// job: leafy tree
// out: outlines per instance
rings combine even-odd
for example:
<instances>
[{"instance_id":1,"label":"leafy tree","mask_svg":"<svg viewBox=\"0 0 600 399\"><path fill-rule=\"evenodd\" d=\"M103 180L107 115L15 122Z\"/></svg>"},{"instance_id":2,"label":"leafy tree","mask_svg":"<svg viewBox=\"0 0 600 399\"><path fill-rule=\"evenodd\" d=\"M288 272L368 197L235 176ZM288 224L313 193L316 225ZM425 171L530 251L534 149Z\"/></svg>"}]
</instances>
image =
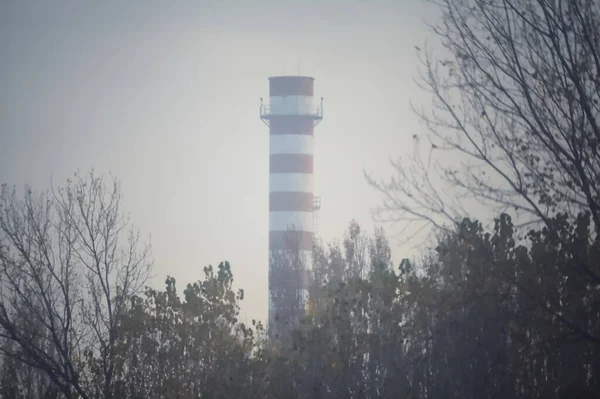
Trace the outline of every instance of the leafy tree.
<instances>
[{"instance_id":1,"label":"leafy tree","mask_svg":"<svg viewBox=\"0 0 600 399\"><path fill-rule=\"evenodd\" d=\"M427 128L426 140L414 135L418 142L413 162L396 164L398 177L387 183L368 180L386 197L380 215L411 223L417 221L451 231L470 213L465 209L475 203L490 211L512 214L519 235L514 240L525 239L527 226L544 227L536 233L552 239L557 258L566 266L534 269L538 274L527 276L531 283L541 279L558 287L562 278L577 282L564 287L571 302L586 301L587 290L600 288L600 273L596 259L585 252L568 249L575 244L582 248L594 247L600 231L600 79L600 8L596 0L555 1L539 0L528 2L508 0L441 0L438 4L442 13L441 22L432 29L440 40L444 51L432 52L418 49L423 66L422 85L434 96L431 112L417 111ZM575 334L593 342L599 337L588 335L583 319L562 315L563 298L550 290L537 289L531 293L541 312L550 312ZM586 247L582 242L572 243L570 227L589 230L591 234L578 234L589 241ZM507 272L502 277L513 284L526 284ZM530 236L527 244L539 247L539 242ZM427 147L428 155L422 153L422 144Z\"/></svg>"},{"instance_id":2,"label":"leafy tree","mask_svg":"<svg viewBox=\"0 0 600 399\"><path fill-rule=\"evenodd\" d=\"M62 197L56 193L46 208L39 208L39 201L17 202L14 194L3 198L0 223L3 233L1 267L3 280L0 309L0 398L120 398L127 399L156 398L172 399L197 398L398 398L591 398L600 396L600 293L589 272L600 273L600 246L590 212L581 212L574 218L566 212L545 219L543 226L528 231L523 242L509 214L500 214L489 232L477 221L465 218L453 229L438 230L437 245L412 262L406 259L394 268L388 241L381 228L369 236L352 220L342 241L315 247L307 308L300 306L299 297L289 297L297 306L296 319L287 327L285 340L267 335L261 323L243 324L239 319L243 290L233 290L233 276L228 262L204 268L204 277L178 293L175 279L167 276L164 289L124 290L118 272L124 263L114 263L110 271L116 274L110 285L114 297L103 306L97 293L103 282L88 267L97 258L86 248L104 248L76 233L86 225L99 226L108 214L102 201L92 202L89 214L72 204L72 208L54 208ZM69 218L55 210L76 212L83 219ZM295 274L300 263L279 263ZM88 181L80 180L77 187L87 187ZM64 363L74 374L56 366ZM76 254L68 257L68 247ZM86 287L86 294L76 287Z\"/></svg>"},{"instance_id":3,"label":"leafy tree","mask_svg":"<svg viewBox=\"0 0 600 399\"><path fill-rule=\"evenodd\" d=\"M399 324L402 314L397 307L398 276L392 271L389 245L382 230L377 230L372 238L363 233L357 223L352 221L343 243L343 251L339 243L331 243L327 249L317 246L313 263L314 282L311 288L307 315L294 333L291 348L281 348L268 358L270 376L267 387L268 397L330 398L339 397L392 397L396 394L405 393L405 385L401 384L397 373L398 361L402 356L402 338Z\"/></svg>"},{"instance_id":4,"label":"leafy tree","mask_svg":"<svg viewBox=\"0 0 600 399\"><path fill-rule=\"evenodd\" d=\"M178 296L175 280L170 277L165 281L166 287L162 292L148 288L143 296L133 298L129 307L120 324L120 336L117 346L120 355L118 364L119 388L119 398L144 398L237 397L251 397L257 391L254 371L259 369L254 367L257 344L263 329L260 323L247 326L238 321L239 303L243 298L243 291L234 292L232 288L233 278L229 263L220 263L216 271L212 266L204 267L204 279L193 284L188 284L183 293L183 299Z\"/></svg>"},{"instance_id":5,"label":"leafy tree","mask_svg":"<svg viewBox=\"0 0 600 399\"><path fill-rule=\"evenodd\" d=\"M282 345L289 345L289 332L296 327L303 316L306 305L306 297L307 289L310 283L309 270L307 266L308 260L303 252L294 247L295 241L291 239L287 250L274 251L270 253L269 274L269 293L274 309L274 313L269 315L269 333L274 344L277 340Z\"/></svg>"},{"instance_id":6,"label":"leafy tree","mask_svg":"<svg viewBox=\"0 0 600 399\"><path fill-rule=\"evenodd\" d=\"M573 225L562 215L547 221L558 226L529 231L527 244L518 244L511 218L503 213L496 219L493 231L487 233L479 222L464 219L455 232L440 232L437 247L416 263L403 260L397 270L392 269L384 236L377 234L366 242L370 258L364 257L366 274L358 277L352 273L351 262L338 244L331 244L328 250L321 249L315 272L328 278L315 279L307 316L293 334L292 346L263 356L261 361L267 363L267 377L264 397L332 398L337 397L376 398L406 397L433 398L444 397L467 398L553 398L592 397L600 393L598 374L599 347L594 339L600 331L599 294L575 265L583 255L590 263L597 258L598 244L591 241L590 217L582 213ZM549 300L542 306L540 296ZM349 231L358 231L354 224Z\"/></svg>"},{"instance_id":7,"label":"leafy tree","mask_svg":"<svg viewBox=\"0 0 600 399\"><path fill-rule=\"evenodd\" d=\"M594 305L599 300L598 291L588 284L575 265L581 253L597 253L597 244L589 245L589 217L581 215L576 225L565 224L566 214L550 221L561 226L553 229L532 230L529 234L530 245L516 245L511 218L501 214L492 233L484 232L480 223L464 219L457 233L442 237L435 256L425 263L425 275L419 278L413 273L410 280L406 309L414 309L407 325L411 358L422 359L413 366L413 384L419 388L420 397L457 397L556 398L569 397L575 387L580 393L600 393L600 386L597 379L599 347L595 339L600 333L600 315ZM548 300L543 304L538 303L540 296ZM559 241L555 231L560 231L563 236Z\"/></svg>"}]
</instances>

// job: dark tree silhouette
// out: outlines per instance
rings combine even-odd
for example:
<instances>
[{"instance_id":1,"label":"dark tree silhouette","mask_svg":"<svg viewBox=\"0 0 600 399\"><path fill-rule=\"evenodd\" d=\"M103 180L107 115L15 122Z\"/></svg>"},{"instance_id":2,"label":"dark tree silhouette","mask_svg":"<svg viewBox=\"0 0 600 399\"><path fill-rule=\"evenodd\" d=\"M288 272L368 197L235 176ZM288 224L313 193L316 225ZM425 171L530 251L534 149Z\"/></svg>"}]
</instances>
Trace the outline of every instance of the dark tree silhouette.
<instances>
[{"instance_id":1,"label":"dark tree silhouette","mask_svg":"<svg viewBox=\"0 0 600 399\"><path fill-rule=\"evenodd\" d=\"M53 188L51 192L37 196L28 188L22 200L18 198L15 190L3 188L0 199L0 337L8 343L0 348L5 355L43 371L67 398L91 398L99 392L106 398L112 397L118 323L128 301L145 283L150 270L149 246L140 247L139 235L134 229L126 230L130 225L120 210L121 194L118 182L114 178L109 187L91 171L86 177L75 174L74 180L68 179L65 187Z\"/></svg>"},{"instance_id":2,"label":"dark tree silhouette","mask_svg":"<svg viewBox=\"0 0 600 399\"><path fill-rule=\"evenodd\" d=\"M589 212L596 234L600 230L600 5L597 0L544 0L526 1L504 0L435 0L442 12L441 23L432 27L442 46L442 51L417 50L423 66L420 83L433 97L432 108L416 110L428 129L425 137L414 136L419 143L412 161L394 163L398 176L389 182L368 181L386 197L379 214L384 218L409 222L423 222L441 227L446 223L457 224L469 213L465 211L474 200L498 212L512 211L519 223L546 221L558 212L566 213L572 220L582 211Z\"/></svg>"}]
</instances>

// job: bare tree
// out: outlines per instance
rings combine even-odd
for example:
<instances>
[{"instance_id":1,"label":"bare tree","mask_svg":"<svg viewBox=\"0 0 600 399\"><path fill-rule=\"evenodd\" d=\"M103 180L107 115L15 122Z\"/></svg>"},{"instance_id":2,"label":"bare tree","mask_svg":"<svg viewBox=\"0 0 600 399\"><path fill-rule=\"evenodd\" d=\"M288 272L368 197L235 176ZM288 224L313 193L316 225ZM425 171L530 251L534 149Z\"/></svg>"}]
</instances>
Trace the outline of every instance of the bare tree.
<instances>
[{"instance_id":1,"label":"bare tree","mask_svg":"<svg viewBox=\"0 0 600 399\"><path fill-rule=\"evenodd\" d=\"M120 212L121 192L119 182L113 178L109 185L92 172L83 177L76 173L73 180L68 179L65 187L57 188L53 186L50 191L37 196L27 187L23 200L17 197L16 191L3 187L0 199L0 336L11 344L0 348L3 354L43 371L67 398L112 397L116 342L119 323L128 299L142 288L151 270L149 246L141 243L137 232L130 227L129 220Z\"/></svg>"},{"instance_id":2,"label":"bare tree","mask_svg":"<svg viewBox=\"0 0 600 399\"><path fill-rule=\"evenodd\" d=\"M442 11L441 24L431 27L443 46L433 55L432 51L417 49L422 65L421 86L432 94L434 101L430 110L414 109L428 128L426 138L414 134L417 143L415 155L410 161L393 163L399 176L388 182L379 182L369 177L370 183L384 194L385 201L378 214L389 220L443 227L461 220L474 202L497 212L511 211L519 223L547 222L550 216L563 211L573 218L580 212L590 213L597 234L600 229L600 4L597 0L434 0Z\"/></svg>"}]
</instances>

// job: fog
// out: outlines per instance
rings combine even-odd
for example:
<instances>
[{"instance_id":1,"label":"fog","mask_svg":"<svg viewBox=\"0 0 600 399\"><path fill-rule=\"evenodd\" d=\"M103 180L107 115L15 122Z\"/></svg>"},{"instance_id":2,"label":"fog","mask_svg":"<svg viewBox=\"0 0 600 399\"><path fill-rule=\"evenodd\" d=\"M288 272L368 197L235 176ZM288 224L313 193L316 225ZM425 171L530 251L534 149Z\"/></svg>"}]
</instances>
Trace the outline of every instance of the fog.
<instances>
[{"instance_id":1,"label":"fog","mask_svg":"<svg viewBox=\"0 0 600 399\"><path fill-rule=\"evenodd\" d=\"M7 0L0 2L0 399L69 398L386 398L600 398L600 187L600 0L552 1L481 0L331 1L41 1ZM124 213L152 246L152 256L123 230L119 214ZM118 210L110 191L87 173L92 170L110 184L111 175L120 181L123 200ZM321 201L315 241L310 227L315 193ZM389 210L387 224L374 217L373 209L380 205ZM52 184L60 189L50 200L37 196ZM430 31L426 22L436 23L440 30ZM291 224L302 231L290 235Z\"/></svg>"},{"instance_id":2,"label":"fog","mask_svg":"<svg viewBox=\"0 0 600 399\"><path fill-rule=\"evenodd\" d=\"M315 96L324 98L324 119L315 130L315 194L323 197L318 232L324 242L341 236L352 218L368 229L374 227L370 211L380 199L363 177L363 168L381 179L392 175L389 160L410 151L412 134L421 128L408 103L426 99L413 81L418 66L413 45L421 45L429 33L422 20L432 14L420 1L205 1L115 1L93 2L65 1L2 1L0 5L0 182L44 190L52 179L59 185L77 170L95 169L99 174L113 174L122 182L124 208L143 235L151 235L155 265L151 285L159 288L168 274L175 277L181 286L202 277L202 266L230 260L237 285L245 289L244 316L265 319L267 294L268 206L268 130L258 118L259 97L268 97L268 76L301 74L315 77ZM404 254L393 236L393 226L389 226L396 260Z\"/></svg>"}]
</instances>

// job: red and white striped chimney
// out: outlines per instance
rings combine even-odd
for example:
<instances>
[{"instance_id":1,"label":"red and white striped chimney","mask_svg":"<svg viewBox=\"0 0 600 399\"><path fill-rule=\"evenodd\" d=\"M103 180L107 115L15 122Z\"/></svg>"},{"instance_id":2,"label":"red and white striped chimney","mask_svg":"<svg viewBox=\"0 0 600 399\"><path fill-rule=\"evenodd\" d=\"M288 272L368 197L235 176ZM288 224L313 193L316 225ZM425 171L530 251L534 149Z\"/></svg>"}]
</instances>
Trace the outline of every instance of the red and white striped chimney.
<instances>
[{"instance_id":1,"label":"red and white striped chimney","mask_svg":"<svg viewBox=\"0 0 600 399\"><path fill-rule=\"evenodd\" d=\"M301 76L278 76L269 78L270 88L270 97L268 106L261 104L261 119L267 123L270 135L269 188L269 256L277 251L299 250L309 269L312 258L313 236L313 211L314 205L313 182L313 129L322 118L322 104L315 104L313 96L314 78ZM273 316L276 306L269 295L269 320ZM275 281L268 281L270 286Z\"/></svg>"}]
</instances>

